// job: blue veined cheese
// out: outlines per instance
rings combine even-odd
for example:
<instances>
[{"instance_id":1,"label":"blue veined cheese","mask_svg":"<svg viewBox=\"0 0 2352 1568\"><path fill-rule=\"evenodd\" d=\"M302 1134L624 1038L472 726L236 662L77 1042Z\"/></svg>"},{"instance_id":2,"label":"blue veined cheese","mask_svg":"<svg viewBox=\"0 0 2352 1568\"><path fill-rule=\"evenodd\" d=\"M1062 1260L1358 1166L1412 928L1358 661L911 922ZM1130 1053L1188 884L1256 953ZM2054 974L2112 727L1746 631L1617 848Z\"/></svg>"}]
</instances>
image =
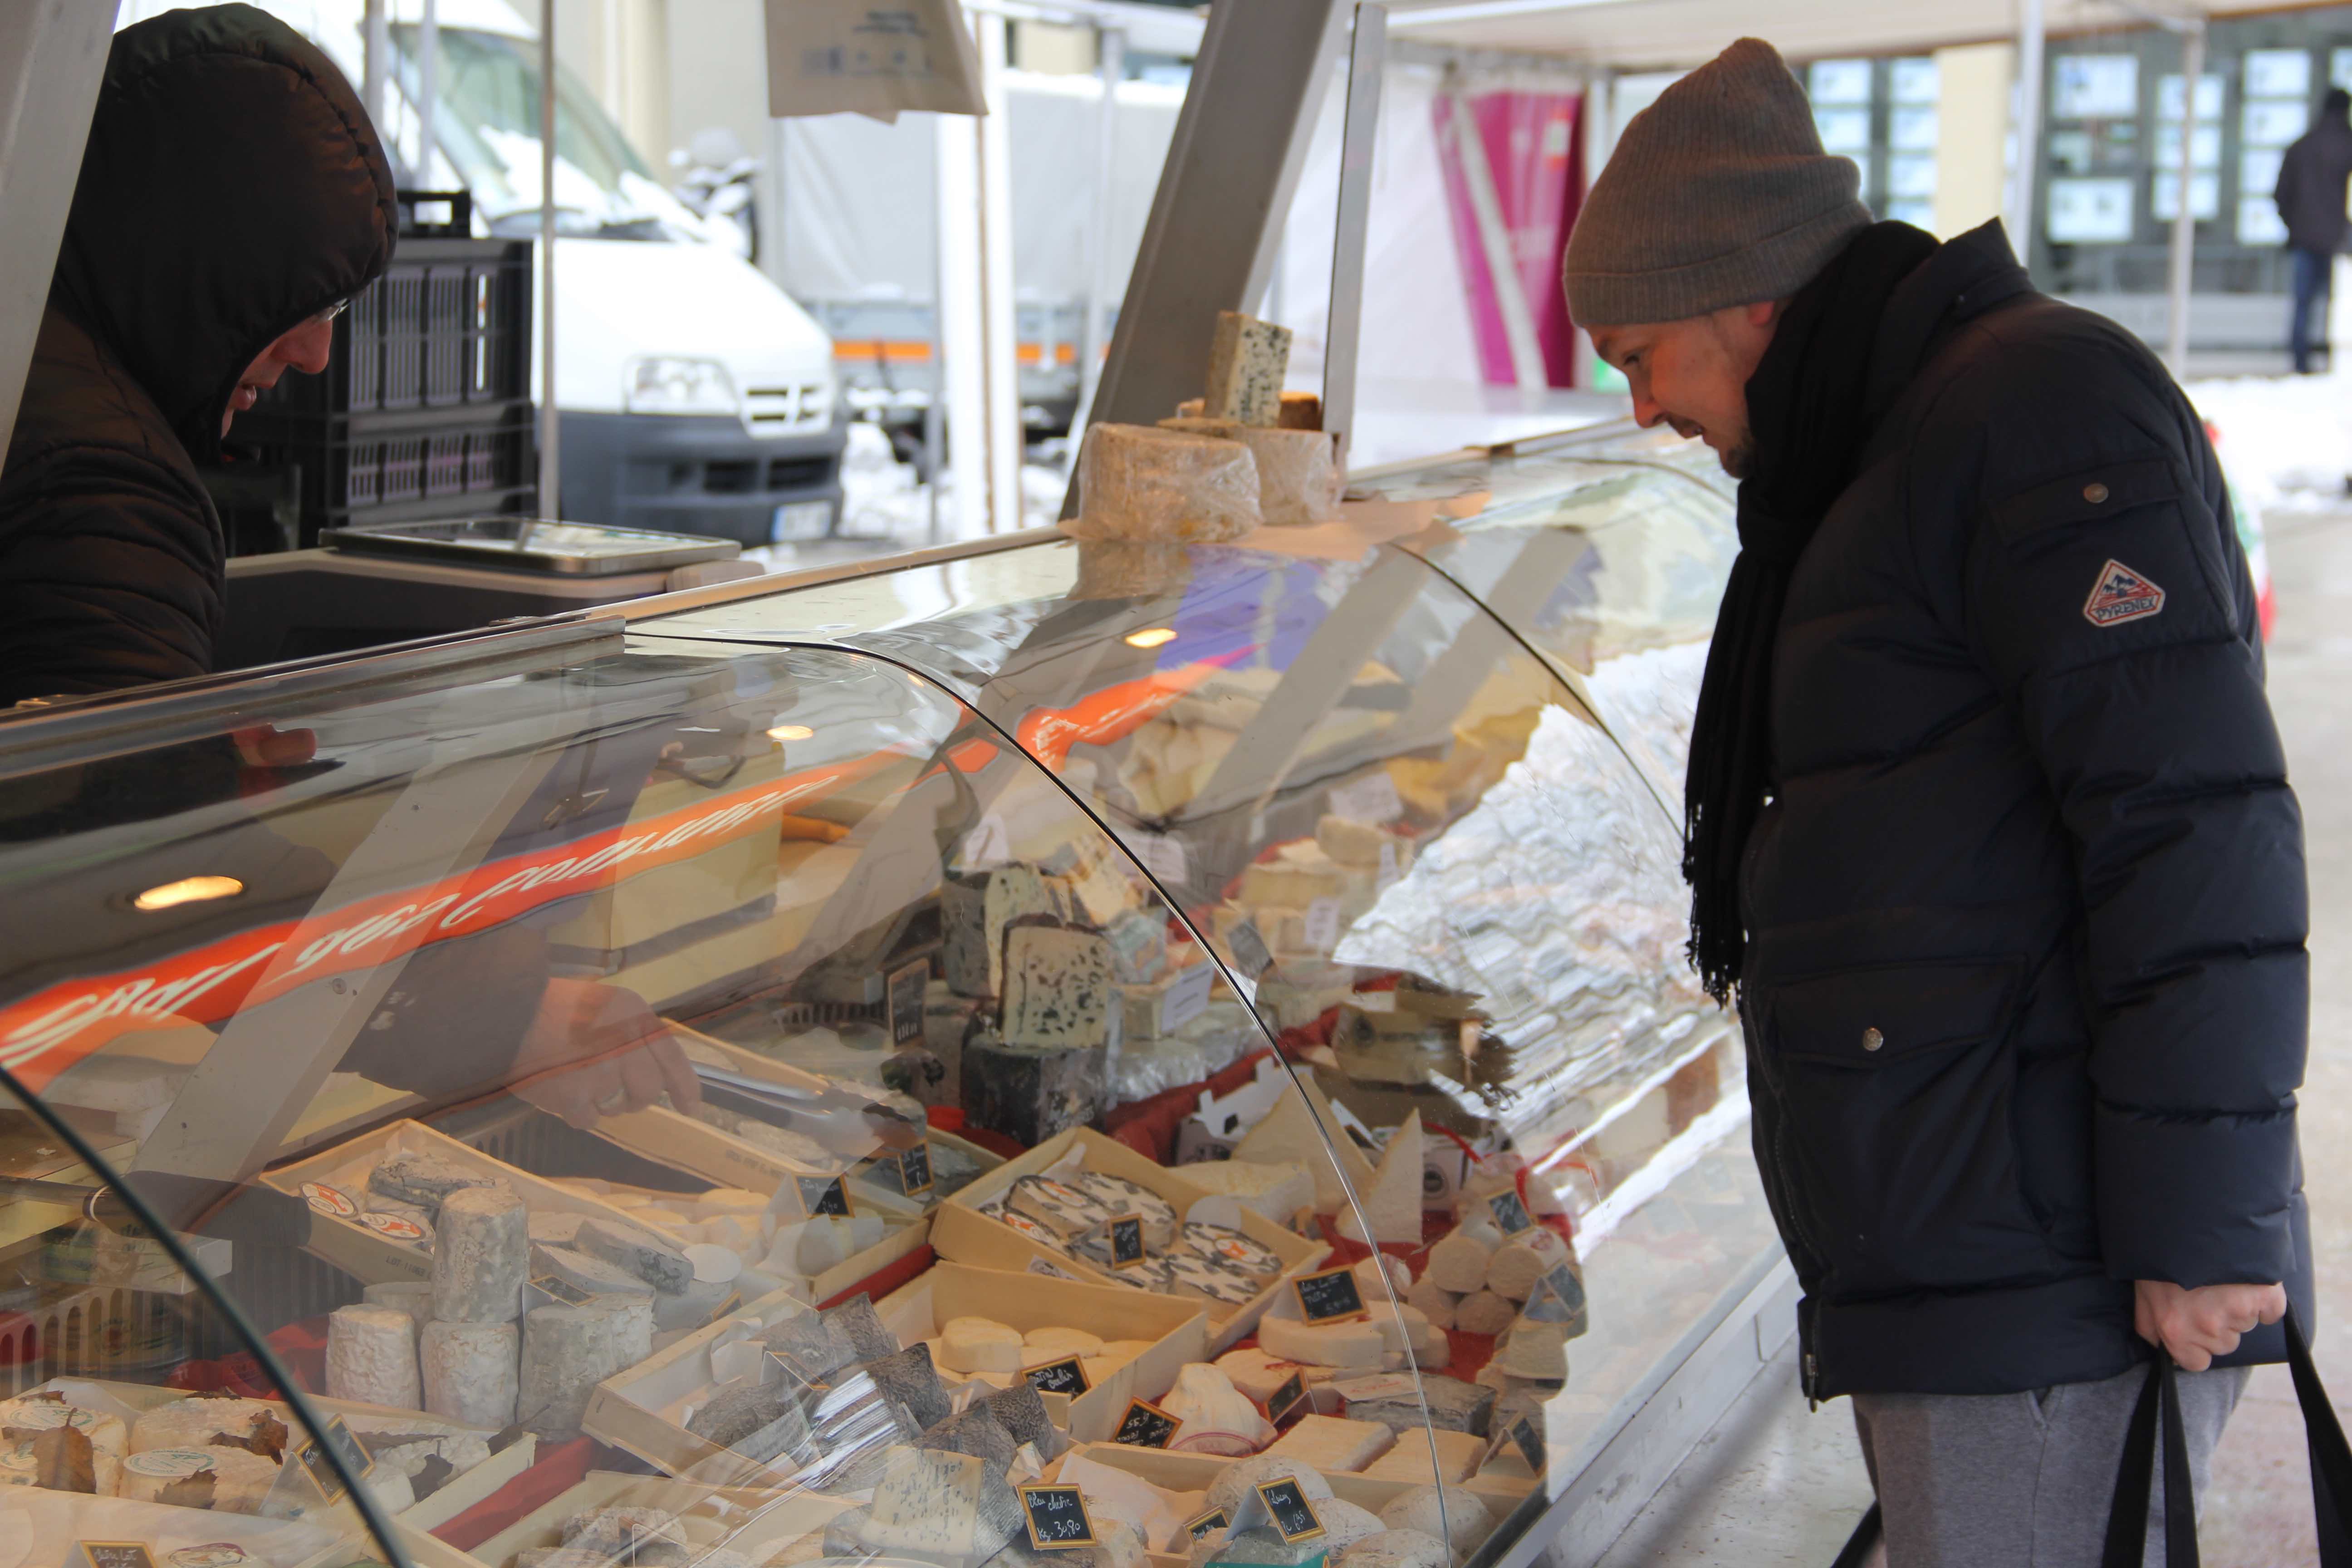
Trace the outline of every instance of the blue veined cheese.
<instances>
[{"instance_id":1,"label":"blue veined cheese","mask_svg":"<svg viewBox=\"0 0 2352 1568\"><path fill-rule=\"evenodd\" d=\"M992 1554L1002 1544L1001 1539L992 1544L983 1541L980 1506L986 1460L946 1450L915 1450L892 1468L877 1483L862 1535L869 1550L940 1558L971 1559Z\"/></svg>"},{"instance_id":2,"label":"blue veined cheese","mask_svg":"<svg viewBox=\"0 0 2352 1568\"><path fill-rule=\"evenodd\" d=\"M1003 942L1006 927L1020 917L1053 913L1056 903L1036 868L1018 863L948 878L941 897L944 934L942 965L949 986L959 995L993 998L1002 994Z\"/></svg>"},{"instance_id":3,"label":"blue veined cheese","mask_svg":"<svg viewBox=\"0 0 2352 1568\"><path fill-rule=\"evenodd\" d=\"M1288 329L1237 312L1220 310L1213 337L1202 407L1204 416L1259 426L1276 426L1280 422L1283 387L1293 335Z\"/></svg>"},{"instance_id":4,"label":"blue veined cheese","mask_svg":"<svg viewBox=\"0 0 2352 1568\"><path fill-rule=\"evenodd\" d=\"M1097 931L1025 918L1013 922L1004 932L1003 999L999 1033L1005 1043L1015 1047L1112 1048L1120 1042L1125 1001L1117 981L1115 955L1109 942Z\"/></svg>"},{"instance_id":5,"label":"blue veined cheese","mask_svg":"<svg viewBox=\"0 0 2352 1568\"><path fill-rule=\"evenodd\" d=\"M1241 442L1146 426L1104 423L1087 429L1078 462L1082 510L1062 527L1078 539L1202 544L1227 541L1254 531L1262 522L1256 459Z\"/></svg>"}]
</instances>

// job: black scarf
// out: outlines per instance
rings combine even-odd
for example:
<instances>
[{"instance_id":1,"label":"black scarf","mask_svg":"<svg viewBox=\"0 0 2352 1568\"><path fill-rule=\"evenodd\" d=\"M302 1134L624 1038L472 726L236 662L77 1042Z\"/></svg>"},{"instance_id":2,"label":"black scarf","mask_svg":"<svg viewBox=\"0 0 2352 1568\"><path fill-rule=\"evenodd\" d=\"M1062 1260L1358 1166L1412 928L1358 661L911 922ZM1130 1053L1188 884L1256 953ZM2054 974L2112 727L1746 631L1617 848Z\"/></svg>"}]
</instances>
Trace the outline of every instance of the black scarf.
<instances>
[{"instance_id":1,"label":"black scarf","mask_svg":"<svg viewBox=\"0 0 2352 1568\"><path fill-rule=\"evenodd\" d=\"M1790 300L1746 390L1753 447L1752 473L1739 485L1737 513L1740 547L1721 603L1698 700L1686 776L1684 875L1694 889L1689 955L1710 995L1724 1003L1740 973L1745 944L1739 882L1742 854L1770 784L1769 701L1773 648L1791 573L1827 510L1852 479L1875 412L1863 406L1872 353L1882 315L1895 289L1937 247L1935 238L1907 225L1885 221L1864 229Z\"/></svg>"}]
</instances>

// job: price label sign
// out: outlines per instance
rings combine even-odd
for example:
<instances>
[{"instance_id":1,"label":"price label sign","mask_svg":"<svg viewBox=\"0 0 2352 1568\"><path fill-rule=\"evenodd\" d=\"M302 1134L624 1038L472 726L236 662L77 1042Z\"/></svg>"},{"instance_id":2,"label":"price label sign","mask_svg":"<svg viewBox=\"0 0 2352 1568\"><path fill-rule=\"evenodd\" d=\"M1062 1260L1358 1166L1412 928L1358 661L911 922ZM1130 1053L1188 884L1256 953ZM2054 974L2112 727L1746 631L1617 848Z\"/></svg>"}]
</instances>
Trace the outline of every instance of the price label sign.
<instances>
[{"instance_id":1,"label":"price label sign","mask_svg":"<svg viewBox=\"0 0 2352 1568\"><path fill-rule=\"evenodd\" d=\"M1585 1292L1580 1281L1570 1264L1564 1262L1555 1266L1541 1278L1539 1288L1550 1294L1572 1318L1584 1311L1586 1305Z\"/></svg>"},{"instance_id":2,"label":"price label sign","mask_svg":"<svg viewBox=\"0 0 2352 1568\"><path fill-rule=\"evenodd\" d=\"M1370 773L1328 792L1327 803L1331 814L1360 822L1382 825L1402 814L1402 803L1392 778L1384 769Z\"/></svg>"},{"instance_id":3,"label":"price label sign","mask_svg":"<svg viewBox=\"0 0 2352 1568\"><path fill-rule=\"evenodd\" d=\"M295 1451L296 1462L330 1503L341 1500L346 1489L325 1449L331 1445L354 1477L363 1479L373 1468L373 1459L351 1432L341 1415L329 1417L320 1437L307 1443Z\"/></svg>"},{"instance_id":4,"label":"price label sign","mask_svg":"<svg viewBox=\"0 0 2352 1568\"><path fill-rule=\"evenodd\" d=\"M1342 1266L1297 1278L1293 1283L1305 1321L1311 1325L1332 1322L1360 1317L1367 1311L1351 1266Z\"/></svg>"},{"instance_id":5,"label":"price label sign","mask_svg":"<svg viewBox=\"0 0 2352 1568\"><path fill-rule=\"evenodd\" d=\"M1130 1215L1109 1221L1111 1266L1115 1271L1137 1267L1145 1260L1146 1253L1142 1217L1139 1215Z\"/></svg>"},{"instance_id":6,"label":"price label sign","mask_svg":"<svg viewBox=\"0 0 2352 1568\"><path fill-rule=\"evenodd\" d=\"M1040 1551L1064 1550L1097 1543L1080 1488L1031 1482L1018 1489L1032 1544Z\"/></svg>"},{"instance_id":7,"label":"price label sign","mask_svg":"<svg viewBox=\"0 0 2352 1568\"><path fill-rule=\"evenodd\" d=\"M1199 1541L1213 1531L1224 1529L1229 1521L1227 1512L1222 1509L1213 1509L1187 1521L1184 1527L1192 1540Z\"/></svg>"},{"instance_id":8,"label":"price label sign","mask_svg":"<svg viewBox=\"0 0 2352 1568\"><path fill-rule=\"evenodd\" d=\"M901 1152L898 1162L902 1188L908 1196L917 1196L931 1192L935 1180L931 1167L929 1143L925 1140Z\"/></svg>"},{"instance_id":9,"label":"price label sign","mask_svg":"<svg viewBox=\"0 0 2352 1568\"><path fill-rule=\"evenodd\" d=\"M1269 1424L1278 1426L1289 1416L1310 1402L1303 1369L1295 1373L1268 1397L1266 1408Z\"/></svg>"},{"instance_id":10,"label":"price label sign","mask_svg":"<svg viewBox=\"0 0 2352 1568\"><path fill-rule=\"evenodd\" d=\"M1189 853L1182 840L1168 835L1136 834L1128 840L1137 859L1152 877L1164 885L1181 887L1189 883Z\"/></svg>"},{"instance_id":11,"label":"price label sign","mask_svg":"<svg viewBox=\"0 0 2352 1568\"><path fill-rule=\"evenodd\" d=\"M156 1568L148 1545L132 1542L81 1541L75 1543L75 1556L68 1560L68 1568Z\"/></svg>"},{"instance_id":12,"label":"price label sign","mask_svg":"<svg viewBox=\"0 0 2352 1568\"><path fill-rule=\"evenodd\" d=\"M1208 1005L1215 974L1214 964L1201 962L1179 972L1171 981L1162 997L1160 1031L1163 1035L1172 1034L1204 1012Z\"/></svg>"},{"instance_id":13,"label":"price label sign","mask_svg":"<svg viewBox=\"0 0 2352 1568\"><path fill-rule=\"evenodd\" d=\"M1516 1191L1507 1190L1491 1196L1486 1202L1498 1226L1506 1237L1517 1236L1535 1227L1535 1222Z\"/></svg>"},{"instance_id":14,"label":"price label sign","mask_svg":"<svg viewBox=\"0 0 2352 1568\"><path fill-rule=\"evenodd\" d=\"M1160 1408L1139 1398L1131 1398L1111 1441L1129 1446L1164 1449L1182 1422Z\"/></svg>"},{"instance_id":15,"label":"price label sign","mask_svg":"<svg viewBox=\"0 0 2352 1568\"><path fill-rule=\"evenodd\" d=\"M887 1001L888 1029L894 1045L905 1045L922 1040L925 995L929 978L929 960L919 960L892 972L887 978Z\"/></svg>"},{"instance_id":16,"label":"price label sign","mask_svg":"<svg viewBox=\"0 0 2352 1568\"><path fill-rule=\"evenodd\" d=\"M1302 923L1304 939L1308 947L1319 952L1328 952L1337 946L1340 932L1340 907L1338 899L1324 897L1310 901Z\"/></svg>"},{"instance_id":17,"label":"price label sign","mask_svg":"<svg viewBox=\"0 0 2352 1568\"><path fill-rule=\"evenodd\" d=\"M1543 1437L1535 1430L1530 1417L1522 1416L1509 1426L1507 1439L1517 1448L1531 1472L1540 1474L1545 1468L1547 1455Z\"/></svg>"},{"instance_id":18,"label":"price label sign","mask_svg":"<svg viewBox=\"0 0 2352 1568\"><path fill-rule=\"evenodd\" d=\"M1287 1545L1321 1537L1326 1530L1296 1477L1286 1477L1259 1484L1255 1490L1265 1505L1274 1527Z\"/></svg>"},{"instance_id":19,"label":"price label sign","mask_svg":"<svg viewBox=\"0 0 2352 1568\"><path fill-rule=\"evenodd\" d=\"M1255 980L1272 965L1272 954L1254 921L1245 920L1231 929L1227 941L1233 964L1244 977Z\"/></svg>"},{"instance_id":20,"label":"price label sign","mask_svg":"<svg viewBox=\"0 0 2352 1568\"><path fill-rule=\"evenodd\" d=\"M1084 1394L1090 1387L1080 1357L1074 1355L1024 1370L1024 1377L1041 1393L1057 1393L1075 1397Z\"/></svg>"},{"instance_id":21,"label":"price label sign","mask_svg":"<svg viewBox=\"0 0 2352 1568\"><path fill-rule=\"evenodd\" d=\"M831 1216L846 1218L853 1217L845 1178L837 1175L833 1177L799 1177L797 1181L806 1211L812 1217Z\"/></svg>"}]
</instances>

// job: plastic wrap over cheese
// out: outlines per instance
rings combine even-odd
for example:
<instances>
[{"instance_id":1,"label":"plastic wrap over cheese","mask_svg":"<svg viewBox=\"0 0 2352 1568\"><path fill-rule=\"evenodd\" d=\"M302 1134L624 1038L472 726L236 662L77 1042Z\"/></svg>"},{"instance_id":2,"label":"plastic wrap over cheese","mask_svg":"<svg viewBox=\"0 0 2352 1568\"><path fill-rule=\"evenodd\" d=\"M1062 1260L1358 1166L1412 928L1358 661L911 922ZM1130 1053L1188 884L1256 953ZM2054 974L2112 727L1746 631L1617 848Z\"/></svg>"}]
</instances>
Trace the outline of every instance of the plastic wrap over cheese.
<instances>
[{"instance_id":1,"label":"plastic wrap over cheese","mask_svg":"<svg viewBox=\"0 0 2352 1568\"><path fill-rule=\"evenodd\" d=\"M1137 426L1097 424L1087 430L1079 462L1082 511L1063 527L1079 538L1175 542L1214 542L1236 538L1261 524L1257 466L1249 447L1237 441Z\"/></svg>"},{"instance_id":2,"label":"plastic wrap over cheese","mask_svg":"<svg viewBox=\"0 0 2352 1568\"><path fill-rule=\"evenodd\" d=\"M1282 526L1318 523L1337 516L1342 488L1335 443L1328 434L1318 430L1248 426L1221 419L1181 417L1161 421L1162 429L1240 442L1250 449L1257 468L1261 514L1265 524Z\"/></svg>"}]
</instances>

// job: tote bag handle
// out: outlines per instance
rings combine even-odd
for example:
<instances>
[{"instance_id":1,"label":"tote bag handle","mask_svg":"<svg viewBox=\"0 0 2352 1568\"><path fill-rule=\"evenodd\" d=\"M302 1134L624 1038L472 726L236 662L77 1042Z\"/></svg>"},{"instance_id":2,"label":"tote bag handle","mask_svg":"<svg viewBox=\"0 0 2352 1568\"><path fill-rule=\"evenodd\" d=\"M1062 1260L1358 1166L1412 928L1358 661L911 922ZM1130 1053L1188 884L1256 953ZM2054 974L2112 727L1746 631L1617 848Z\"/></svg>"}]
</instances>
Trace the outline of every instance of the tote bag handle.
<instances>
[{"instance_id":1,"label":"tote bag handle","mask_svg":"<svg viewBox=\"0 0 2352 1568\"><path fill-rule=\"evenodd\" d=\"M2195 1514L2187 1445L2179 1405L2177 1372L2169 1357L2159 1353L2153 1361L2129 1425L2113 1500L2102 1561L2103 1568L2142 1568L2160 1426L2165 1480L2164 1530L2168 1568L2199 1568ZM2347 1534L2346 1521L2352 1516L2352 1451L2317 1374L2305 1337L2291 1306L2284 1320L2289 1367L2306 1428L2321 1568L2352 1568L2352 1535Z\"/></svg>"}]
</instances>

